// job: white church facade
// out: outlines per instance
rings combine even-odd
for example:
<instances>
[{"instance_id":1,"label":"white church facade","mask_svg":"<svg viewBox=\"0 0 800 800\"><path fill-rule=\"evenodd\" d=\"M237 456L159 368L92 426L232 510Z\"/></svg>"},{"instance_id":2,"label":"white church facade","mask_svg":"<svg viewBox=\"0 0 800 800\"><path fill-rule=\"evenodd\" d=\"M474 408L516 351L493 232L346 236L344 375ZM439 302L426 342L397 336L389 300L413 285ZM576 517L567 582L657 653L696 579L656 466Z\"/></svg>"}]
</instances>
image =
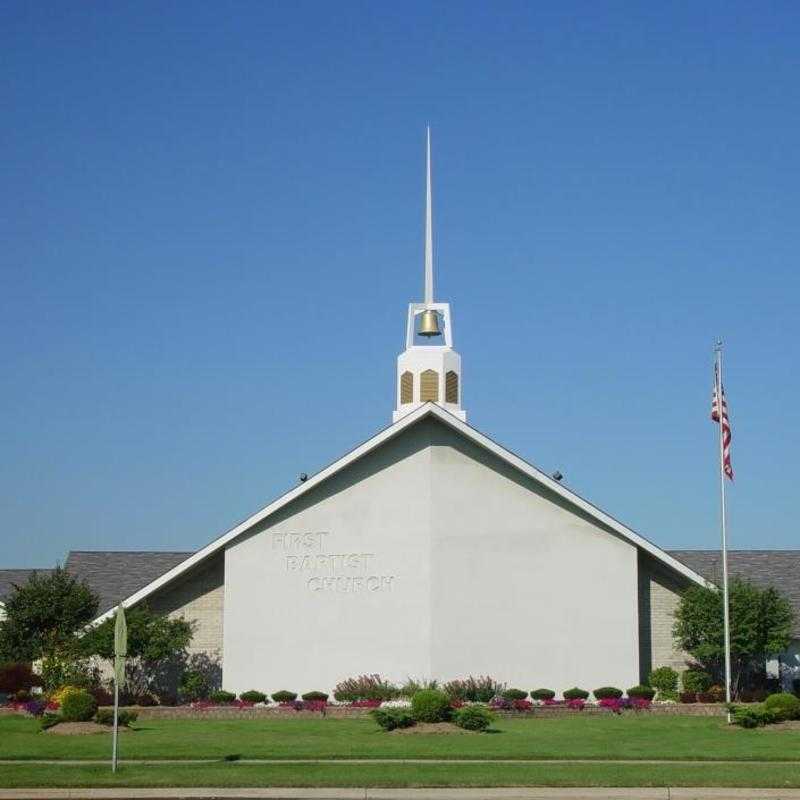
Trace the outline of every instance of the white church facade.
<instances>
[{"instance_id":1,"label":"white church facade","mask_svg":"<svg viewBox=\"0 0 800 800\"><path fill-rule=\"evenodd\" d=\"M670 614L683 587L706 579L469 425L462 404L461 358L455 350L449 304L434 301L430 145L428 138L424 300L408 307L406 346L397 361L396 405L391 425L209 545L196 552L123 600L128 607L147 600L152 607L196 620L195 646L221 660L223 687L236 692L263 685L328 689L347 676L373 671L399 681L408 676L449 678L469 674L490 674L517 686L634 685L655 665L683 663L672 647Z\"/></svg>"},{"instance_id":2,"label":"white church facade","mask_svg":"<svg viewBox=\"0 0 800 800\"><path fill-rule=\"evenodd\" d=\"M398 358L395 406L390 425L211 543L193 553L118 554L126 573L114 581L112 561L76 553L72 571L79 576L105 576L104 619L118 601L129 607L146 602L155 610L188 618L196 623L191 652L219 662L223 688L237 692L252 689L330 690L340 679L376 672L397 682L409 677L449 679L484 673L521 688L544 686L560 691L570 687L633 686L657 666L684 667L684 655L675 651L672 637L673 613L682 590L693 584L709 585L709 572L691 568L691 560L666 552L467 423L460 357L456 352L449 304L434 301L430 161L428 142L424 300L408 307L405 348Z\"/></svg>"}]
</instances>

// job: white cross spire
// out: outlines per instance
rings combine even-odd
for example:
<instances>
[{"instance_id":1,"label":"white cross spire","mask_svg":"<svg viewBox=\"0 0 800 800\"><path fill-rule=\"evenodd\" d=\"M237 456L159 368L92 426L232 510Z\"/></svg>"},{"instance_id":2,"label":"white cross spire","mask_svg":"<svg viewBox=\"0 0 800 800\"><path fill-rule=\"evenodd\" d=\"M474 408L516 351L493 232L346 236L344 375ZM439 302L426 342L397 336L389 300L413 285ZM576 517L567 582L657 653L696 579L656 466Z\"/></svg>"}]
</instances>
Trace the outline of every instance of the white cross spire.
<instances>
[{"instance_id":1,"label":"white cross spire","mask_svg":"<svg viewBox=\"0 0 800 800\"><path fill-rule=\"evenodd\" d=\"M433 262L432 211L431 172L431 157L430 128L428 125L427 130L426 186L426 211L425 244L425 287L424 302L427 304L433 303Z\"/></svg>"}]
</instances>

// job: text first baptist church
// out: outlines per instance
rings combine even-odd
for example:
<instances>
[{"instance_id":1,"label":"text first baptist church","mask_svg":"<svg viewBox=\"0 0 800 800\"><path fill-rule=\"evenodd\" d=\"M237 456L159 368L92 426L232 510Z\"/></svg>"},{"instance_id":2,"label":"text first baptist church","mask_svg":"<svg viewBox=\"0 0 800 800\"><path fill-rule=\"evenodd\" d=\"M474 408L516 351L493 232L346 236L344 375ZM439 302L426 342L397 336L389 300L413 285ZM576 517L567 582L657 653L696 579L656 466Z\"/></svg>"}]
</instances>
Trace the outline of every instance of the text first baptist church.
<instances>
[{"instance_id":1,"label":"text first baptist church","mask_svg":"<svg viewBox=\"0 0 800 800\"><path fill-rule=\"evenodd\" d=\"M461 358L455 350L449 304L434 301L430 181L430 146L428 142L424 302L409 305L405 349L399 356L393 423L205 547L191 553L70 552L65 568L88 581L100 595L105 617L119 601L127 607L146 601L152 609L195 621L195 635L190 649L221 663L223 688L238 692L253 688L330 689L341 679L369 671L400 681L409 676L446 678L485 674L520 687L633 686L658 665L684 666L684 656L673 648L671 616L683 588L715 579L714 555L703 551L666 552L468 424L462 402ZM796 647L783 657L796 665Z\"/></svg>"}]
</instances>

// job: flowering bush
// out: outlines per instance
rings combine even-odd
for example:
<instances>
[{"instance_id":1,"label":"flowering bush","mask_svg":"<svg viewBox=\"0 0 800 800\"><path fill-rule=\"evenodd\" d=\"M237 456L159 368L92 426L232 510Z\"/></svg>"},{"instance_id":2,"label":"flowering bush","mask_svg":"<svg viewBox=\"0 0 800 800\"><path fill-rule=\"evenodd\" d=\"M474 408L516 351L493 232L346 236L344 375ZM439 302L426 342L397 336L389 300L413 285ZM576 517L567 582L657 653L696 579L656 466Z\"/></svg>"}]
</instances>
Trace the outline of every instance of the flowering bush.
<instances>
[{"instance_id":1,"label":"flowering bush","mask_svg":"<svg viewBox=\"0 0 800 800\"><path fill-rule=\"evenodd\" d=\"M382 703L382 708L394 708L407 709L411 707L411 700L404 698L398 698L398 699L386 701Z\"/></svg>"},{"instance_id":2,"label":"flowering bush","mask_svg":"<svg viewBox=\"0 0 800 800\"><path fill-rule=\"evenodd\" d=\"M445 693L452 699L458 699L464 701L489 703L495 696L501 695L505 690L505 685L488 676L470 677L463 679L451 680L442 687Z\"/></svg>"},{"instance_id":3,"label":"flowering bush","mask_svg":"<svg viewBox=\"0 0 800 800\"><path fill-rule=\"evenodd\" d=\"M377 708L381 706L382 702L381 700L376 698L377 699L364 699L354 700L350 705L355 708Z\"/></svg>"},{"instance_id":4,"label":"flowering bush","mask_svg":"<svg viewBox=\"0 0 800 800\"><path fill-rule=\"evenodd\" d=\"M519 711L528 711L533 708L533 704L530 700L523 699L512 700L513 709Z\"/></svg>"},{"instance_id":5,"label":"flowering bush","mask_svg":"<svg viewBox=\"0 0 800 800\"><path fill-rule=\"evenodd\" d=\"M398 689L378 674L367 674L341 681L334 689L334 697L337 701L344 702L362 701L367 700L378 701L378 706L381 701L394 699L398 694Z\"/></svg>"},{"instance_id":6,"label":"flowering bush","mask_svg":"<svg viewBox=\"0 0 800 800\"><path fill-rule=\"evenodd\" d=\"M327 700L313 700L296 701L295 710L300 710L318 712L322 713L326 710L327 704ZM301 708L297 708L298 703Z\"/></svg>"},{"instance_id":7,"label":"flowering bush","mask_svg":"<svg viewBox=\"0 0 800 800\"><path fill-rule=\"evenodd\" d=\"M496 696L491 699L489 703L489 707L496 710L508 710L512 708L512 701L508 700L501 696Z\"/></svg>"},{"instance_id":8,"label":"flowering bush","mask_svg":"<svg viewBox=\"0 0 800 800\"><path fill-rule=\"evenodd\" d=\"M586 703L585 699L581 698L574 698L567 701L566 704L567 707L572 710L582 711L585 707Z\"/></svg>"},{"instance_id":9,"label":"flowering bush","mask_svg":"<svg viewBox=\"0 0 800 800\"><path fill-rule=\"evenodd\" d=\"M465 701L457 698L450 698L450 704L451 708L456 709L461 708L465 706Z\"/></svg>"}]
</instances>

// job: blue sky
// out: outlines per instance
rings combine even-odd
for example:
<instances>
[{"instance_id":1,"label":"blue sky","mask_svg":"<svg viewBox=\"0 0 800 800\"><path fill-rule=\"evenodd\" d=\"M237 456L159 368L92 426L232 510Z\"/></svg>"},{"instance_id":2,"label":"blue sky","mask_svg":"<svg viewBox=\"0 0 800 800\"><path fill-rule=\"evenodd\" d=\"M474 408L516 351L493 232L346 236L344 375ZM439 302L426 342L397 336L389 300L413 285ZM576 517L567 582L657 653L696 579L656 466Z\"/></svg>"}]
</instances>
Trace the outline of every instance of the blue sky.
<instances>
[{"instance_id":1,"label":"blue sky","mask_svg":"<svg viewBox=\"0 0 800 800\"><path fill-rule=\"evenodd\" d=\"M715 547L718 542L716 427L708 420L713 338L725 337L736 482L730 493L731 537L734 547L800 547L795 514L798 374L798 272L800 16L794 3L152 3L80 4L6 3L0 28L0 179L0 517L3 541L0 566L50 566L73 549L189 549L202 545L389 422L407 303L422 295L424 125L433 130L437 296L452 303L456 344L464 363L464 402L472 424L548 472L559 468L569 486L664 547Z\"/></svg>"}]
</instances>

